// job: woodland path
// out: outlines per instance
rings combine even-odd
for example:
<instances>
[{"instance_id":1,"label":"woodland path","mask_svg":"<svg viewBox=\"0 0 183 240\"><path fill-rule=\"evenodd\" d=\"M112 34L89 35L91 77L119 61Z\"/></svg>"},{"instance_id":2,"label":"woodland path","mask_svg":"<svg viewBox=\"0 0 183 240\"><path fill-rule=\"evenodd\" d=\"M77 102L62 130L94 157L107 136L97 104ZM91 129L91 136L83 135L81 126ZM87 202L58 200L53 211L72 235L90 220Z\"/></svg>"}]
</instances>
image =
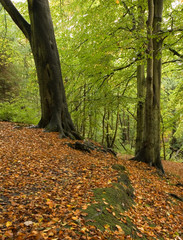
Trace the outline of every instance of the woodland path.
<instances>
[{"instance_id":1,"label":"woodland path","mask_svg":"<svg viewBox=\"0 0 183 240\"><path fill-rule=\"evenodd\" d=\"M162 162L164 169L166 173L172 174L176 176L181 179L182 182L183 180L183 159L182 162L175 162L167 160L162 160ZM120 158L122 158L124 160L128 160L134 156L131 155L121 155Z\"/></svg>"},{"instance_id":2,"label":"woodland path","mask_svg":"<svg viewBox=\"0 0 183 240\"><path fill-rule=\"evenodd\" d=\"M50 239L71 239L101 239L112 240L133 239L130 235L126 235L122 228L116 225L116 231L111 231L109 226L104 226L106 231L102 232L93 226L87 225L85 209L94 201L92 189L97 188L105 188L111 186L113 182L117 182L118 178L118 172L112 168L112 165L117 163L125 166L133 187L135 196L134 200L136 204L127 211L121 214L121 221L125 222L127 217L131 220L138 230L138 236L144 239L183 239L182 231L183 215L183 203L180 199L183 199L182 176L175 176L181 174L181 163L163 162L166 173L164 176L159 175L155 168L151 168L145 164L128 160L124 157L118 159L108 153L93 151L89 153L72 149L66 144L75 142L67 139L60 140L57 133L46 133L39 129L30 129L23 127L15 127L16 124L5 122L0 122L0 239L4 240L9 239L21 240L35 239L39 240ZM175 198L177 195L179 200Z\"/></svg>"}]
</instances>

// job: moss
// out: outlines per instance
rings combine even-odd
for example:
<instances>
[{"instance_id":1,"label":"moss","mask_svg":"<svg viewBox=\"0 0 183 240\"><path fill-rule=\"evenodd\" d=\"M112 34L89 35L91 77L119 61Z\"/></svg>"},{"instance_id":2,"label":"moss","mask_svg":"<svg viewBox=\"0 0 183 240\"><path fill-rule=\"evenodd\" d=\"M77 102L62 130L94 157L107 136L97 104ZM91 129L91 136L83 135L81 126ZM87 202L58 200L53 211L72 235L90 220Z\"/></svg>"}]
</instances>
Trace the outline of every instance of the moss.
<instances>
[{"instance_id":1,"label":"moss","mask_svg":"<svg viewBox=\"0 0 183 240\"><path fill-rule=\"evenodd\" d=\"M130 220L129 218L122 216L124 211L128 210L134 203L133 198L134 194L133 193L133 188L130 183L130 181L124 167L121 165L114 164L113 168L119 171L118 183L112 183L112 187L108 188L99 188L93 190L94 194L94 203L92 204L84 211L88 213L86 219L88 225L93 225L102 231L104 231L106 225L109 226L111 230L117 230L116 225L120 226L122 228L126 235L130 235L134 239L144 239L138 237L136 233L138 232L135 226Z\"/></svg>"},{"instance_id":2,"label":"moss","mask_svg":"<svg viewBox=\"0 0 183 240\"><path fill-rule=\"evenodd\" d=\"M113 167L113 169L120 171L125 171L126 170L125 167L119 164L115 164L111 167Z\"/></svg>"}]
</instances>

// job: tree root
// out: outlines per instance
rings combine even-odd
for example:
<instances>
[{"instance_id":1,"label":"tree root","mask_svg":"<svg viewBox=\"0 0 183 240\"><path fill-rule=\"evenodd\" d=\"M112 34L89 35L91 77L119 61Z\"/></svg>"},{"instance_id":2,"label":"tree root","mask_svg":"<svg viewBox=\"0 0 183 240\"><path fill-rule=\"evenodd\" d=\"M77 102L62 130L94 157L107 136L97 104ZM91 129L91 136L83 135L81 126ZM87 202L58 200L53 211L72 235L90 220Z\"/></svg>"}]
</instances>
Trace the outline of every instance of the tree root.
<instances>
[{"instance_id":1,"label":"tree root","mask_svg":"<svg viewBox=\"0 0 183 240\"><path fill-rule=\"evenodd\" d=\"M178 200L183 202L183 198L176 195L177 194L169 193L169 197L170 196Z\"/></svg>"},{"instance_id":2,"label":"tree root","mask_svg":"<svg viewBox=\"0 0 183 240\"><path fill-rule=\"evenodd\" d=\"M100 151L106 153L108 152L112 154L116 157L117 153L116 155L116 152L111 149L107 148L107 149L101 146L98 146L93 143L90 141L84 141L83 143L79 142L75 142L74 144L70 143L66 144L70 147L74 149L79 150L85 152L91 153L92 150L95 150Z\"/></svg>"}]
</instances>

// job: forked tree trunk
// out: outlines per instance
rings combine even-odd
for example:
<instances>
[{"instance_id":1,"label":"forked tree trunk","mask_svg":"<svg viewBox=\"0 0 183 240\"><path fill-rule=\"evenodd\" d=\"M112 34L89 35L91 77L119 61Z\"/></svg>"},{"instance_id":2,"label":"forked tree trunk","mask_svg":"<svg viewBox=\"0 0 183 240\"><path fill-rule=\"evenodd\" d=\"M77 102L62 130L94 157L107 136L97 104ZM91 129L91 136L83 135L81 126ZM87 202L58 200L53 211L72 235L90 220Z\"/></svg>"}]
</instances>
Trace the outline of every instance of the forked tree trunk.
<instances>
[{"instance_id":1,"label":"forked tree trunk","mask_svg":"<svg viewBox=\"0 0 183 240\"><path fill-rule=\"evenodd\" d=\"M162 17L163 4L163 0L148 0L148 7L149 11L147 25L148 52L147 65L146 95L145 108L145 123L144 140L143 145L139 152L133 159L145 162L151 165L155 166L163 172L164 172L161 161L160 156L160 95L161 73L161 45L162 43L160 38L159 40L157 35L160 30L160 26Z\"/></svg>"},{"instance_id":2,"label":"forked tree trunk","mask_svg":"<svg viewBox=\"0 0 183 240\"><path fill-rule=\"evenodd\" d=\"M154 146L153 125L153 74L153 46L152 29L153 25L154 9L154 1L152 0L148 0L148 10L147 31L147 38L148 42L147 49L147 66L146 87L146 95L145 104L144 119L137 118L137 121L139 125L144 124L143 138L143 142L140 147L140 151L136 152L136 156L132 159L148 163L149 163L151 166L154 158ZM141 121L142 119L142 122L138 122L139 121Z\"/></svg>"},{"instance_id":3,"label":"forked tree trunk","mask_svg":"<svg viewBox=\"0 0 183 240\"><path fill-rule=\"evenodd\" d=\"M59 56L57 48L51 16L50 11L48 0L28 0L28 6L29 12L30 24L25 20L14 6L10 0L0 0L2 4L14 21L28 39L30 43L35 62L37 73L38 78L41 102L41 119L38 125L38 127L44 128L48 131L56 131L60 132L60 136L63 137L80 138L79 134L76 131L70 116L68 109L62 77Z\"/></svg>"}]
</instances>

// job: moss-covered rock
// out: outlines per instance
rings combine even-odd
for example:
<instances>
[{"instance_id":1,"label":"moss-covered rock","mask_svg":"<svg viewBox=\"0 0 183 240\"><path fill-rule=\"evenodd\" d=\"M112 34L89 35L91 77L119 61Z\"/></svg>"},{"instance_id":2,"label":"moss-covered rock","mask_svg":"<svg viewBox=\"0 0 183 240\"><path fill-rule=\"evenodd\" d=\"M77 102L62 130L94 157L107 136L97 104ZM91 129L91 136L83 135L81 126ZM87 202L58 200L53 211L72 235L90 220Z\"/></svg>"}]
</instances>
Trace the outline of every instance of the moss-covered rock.
<instances>
[{"instance_id":1,"label":"moss-covered rock","mask_svg":"<svg viewBox=\"0 0 183 240\"><path fill-rule=\"evenodd\" d=\"M88 213L86 218L89 225L93 225L102 231L106 230L106 226L109 226L110 229L115 231L118 228L115 226L119 226L124 230L125 235L130 235L134 239L140 239L136 234L138 231L135 226L128 217L123 216L123 212L129 209L134 203L133 197L134 197L133 191L133 187L132 187L124 166L116 164L112 167L119 171L119 175L118 182L112 184L112 187L108 188L101 188L93 190L95 203L92 204L84 211Z\"/></svg>"}]
</instances>

